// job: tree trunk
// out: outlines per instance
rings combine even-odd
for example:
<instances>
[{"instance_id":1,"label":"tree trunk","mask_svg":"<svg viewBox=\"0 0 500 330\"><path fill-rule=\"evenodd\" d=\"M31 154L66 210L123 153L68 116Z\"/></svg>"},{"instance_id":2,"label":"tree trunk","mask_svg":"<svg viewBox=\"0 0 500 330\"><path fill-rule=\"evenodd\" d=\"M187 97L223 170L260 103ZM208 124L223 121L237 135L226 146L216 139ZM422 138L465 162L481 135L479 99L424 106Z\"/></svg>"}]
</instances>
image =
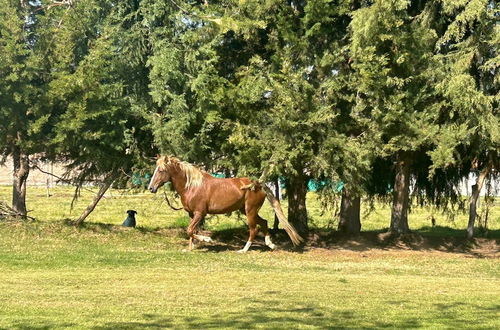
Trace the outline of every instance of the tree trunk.
<instances>
[{"instance_id":1,"label":"tree trunk","mask_svg":"<svg viewBox=\"0 0 500 330\"><path fill-rule=\"evenodd\" d=\"M479 198L481 189L482 189L485 180L491 168L487 167L481 171L475 183L472 187L472 192L470 201L469 218L467 229L467 238L469 239L473 238L474 234L474 227L475 221L477 214L477 202Z\"/></svg>"},{"instance_id":2,"label":"tree trunk","mask_svg":"<svg viewBox=\"0 0 500 330\"><path fill-rule=\"evenodd\" d=\"M113 174L109 174L104 180L97 194L94 198L91 204L86 208L82 214L75 222L75 226L80 226L95 208L98 203L109 188L114 181L115 177L117 176Z\"/></svg>"},{"instance_id":3,"label":"tree trunk","mask_svg":"<svg viewBox=\"0 0 500 330\"><path fill-rule=\"evenodd\" d=\"M28 155L24 154L20 149L16 147L13 153L13 162L14 166L13 177L13 186L12 203L12 207L20 216L25 217L27 216L26 199L26 183L29 173L29 160Z\"/></svg>"},{"instance_id":4,"label":"tree trunk","mask_svg":"<svg viewBox=\"0 0 500 330\"><path fill-rule=\"evenodd\" d=\"M340 215L338 230L344 233L351 234L359 234L361 228L360 217L360 196L353 194L345 185L342 192Z\"/></svg>"},{"instance_id":5,"label":"tree trunk","mask_svg":"<svg viewBox=\"0 0 500 330\"><path fill-rule=\"evenodd\" d=\"M396 174L394 186L392 210L391 213L391 219L390 232L397 235L403 234L409 232L408 219L409 194L410 182L410 161L408 157L403 157L399 156L396 165Z\"/></svg>"},{"instance_id":6,"label":"tree trunk","mask_svg":"<svg viewBox=\"0 0 500 330\"><path fill-rule=\"evenodd\" d=\"M308 223L306 203L307 186L307 182L306 177L302 174L297 175L289 177L287 190L288 200L288 217L289 221L295 228L303 238L308 232Z\"/></svg>"}]
</instances>

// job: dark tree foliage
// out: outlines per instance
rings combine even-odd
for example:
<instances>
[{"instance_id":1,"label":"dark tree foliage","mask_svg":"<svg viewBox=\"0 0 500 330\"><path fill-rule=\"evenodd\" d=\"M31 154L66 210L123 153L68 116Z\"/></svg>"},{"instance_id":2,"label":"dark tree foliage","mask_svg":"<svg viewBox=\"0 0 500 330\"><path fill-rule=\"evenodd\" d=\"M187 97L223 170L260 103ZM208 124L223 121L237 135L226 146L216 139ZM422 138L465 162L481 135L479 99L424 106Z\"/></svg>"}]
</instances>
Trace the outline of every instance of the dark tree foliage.
<instances>
[{"instance_id":1,"label":"dark tree foliage","mask_svg":"<svg viewBox=\"0 0 500 330\"><path fill-rule=\"evenodd\" d=\"M361 230L360 207L361 197L382 197L393 205L389 229L397 235L409 232L408 211L413 203L432 205L443 210L466 207L457 186L472 172L478 177L470 204L469 236L472 236L480 188L498 176L499 158L498 4L490 0L387 0L367 1L341 0L277 1L214 0L41 1L35 2L0 0L0 150L2 157L14 157L14 209L25 215L25 181L36 158L59 160L68 163L68 175L78 169L74 183L100 182L101 190L86 214L90 213L107 188L133 171L147 170L155 153L171 154L204 167L268 181L286 177L289 220L304 234L309 228L306 200L308 179L316 178L345 183L341 195L325 188L322 194L341 198L339 230L355 234Z\"/></svg>"}]
</instances>

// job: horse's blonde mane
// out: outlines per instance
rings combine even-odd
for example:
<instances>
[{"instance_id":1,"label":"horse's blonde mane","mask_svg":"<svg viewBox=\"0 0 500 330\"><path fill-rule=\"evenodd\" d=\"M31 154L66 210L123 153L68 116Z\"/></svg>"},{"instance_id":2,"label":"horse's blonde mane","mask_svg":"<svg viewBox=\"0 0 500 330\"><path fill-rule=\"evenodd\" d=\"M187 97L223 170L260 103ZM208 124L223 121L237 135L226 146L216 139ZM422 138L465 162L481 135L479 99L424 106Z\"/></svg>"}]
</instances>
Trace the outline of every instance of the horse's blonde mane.
<instances>
[{"instance_id":1,"label":"horse's blonde mane","mask_svg":"<svg viewBox=\"0 0 500 330\"><path fill-rule=\"evenodd\" d=\"M169 156L161 156L157 161L157 165L163 169L165 169L170 166L177 165L181 171L183 171L186 177L186 183L185 187L188 189L192 187L197 187L201 185L203 180L203 171L197 167L187 162L182 161L175 157Z\"/></svg>"}]
</instances>

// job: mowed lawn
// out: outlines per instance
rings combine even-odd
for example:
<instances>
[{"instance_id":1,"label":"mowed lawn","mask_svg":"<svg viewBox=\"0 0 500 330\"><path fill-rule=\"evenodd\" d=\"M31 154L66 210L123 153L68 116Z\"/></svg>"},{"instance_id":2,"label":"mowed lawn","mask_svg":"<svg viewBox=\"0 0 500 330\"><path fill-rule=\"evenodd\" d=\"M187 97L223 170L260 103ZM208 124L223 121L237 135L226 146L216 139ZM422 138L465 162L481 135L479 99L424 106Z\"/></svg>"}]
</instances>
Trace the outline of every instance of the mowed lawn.
<instances>
[{"instance_id":1,"label":"mowed lawn","mask_svg":"<svg viewBox=\"0 0 500 330\"><path fill-rule=\"evenodd\" d=\"M459 249L408 248L395 246L356 246L357 240L347 245L325 245L325 249L311 246L294 252L282 239L277 240L282 249L270 252L260 243L245 255L235 253L245 242L244 222L236 216L210 218L205 226L216 236L216 243L202 246L192 253L183 252L187 245L184 227L188 221L183 213L170 211L158 195L113 191L103 200L84 227L76 229L63 220L76 217L93 195L86 191L71 213L70 208L72 190L58 187L47 197L45 188L29 188L28 207L39 221L26 223L0 221L0 328L50 329L55 328L135 329L140 328L277 328L284 329L307 328L476 328L491 329L500 328L500 263L498 257L498 206L491 210L490 227L493 238L483 239L481 248L467 250ZM462 235L464 227L459 216L453 223L437 213L438 229L430 229L429 210L415 210L410 216L410 226L424 235ZM363 211L363 229L381 230L388 225L388 208L380 205L370 215ZM335 226L330 212L324 212L313 194L309 198L313 224L322 230ZM127 209L137 209L139 229L127 229L119 226L125 218ZM9 200L10 189L0 186L0 199ZM271 220L271 212L267 205L262 213ZM236 238L224 240L232 233Z\"/></svg>"}]
</instances>

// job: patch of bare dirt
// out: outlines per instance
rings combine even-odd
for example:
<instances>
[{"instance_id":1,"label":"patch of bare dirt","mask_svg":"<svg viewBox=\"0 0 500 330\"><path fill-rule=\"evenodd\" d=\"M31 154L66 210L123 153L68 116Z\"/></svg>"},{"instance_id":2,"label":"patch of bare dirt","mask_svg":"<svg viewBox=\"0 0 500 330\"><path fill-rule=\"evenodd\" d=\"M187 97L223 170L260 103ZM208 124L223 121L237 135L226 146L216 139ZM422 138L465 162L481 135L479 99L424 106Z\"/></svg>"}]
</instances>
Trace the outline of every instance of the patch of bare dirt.
<instances>
[{"instance_id":1,"label":"patch of bare dirt","mask_svg":"<svg viewBox=\"0 0 500 330\"><path fill-rule=\"evenodd\" d=\"M485 258L500 258L500 240L496 239L478 238L471 240L459 237L447 237L425 236L418 233L413 233L400 236L395 236L389 233L371 232L363 232L355 236L348 236L337 232L327 233L316 233L310 235L306 248L307 249L323 248L329 250L347 250L360 252L373 251L403 252L438 253L449 253L466 254L472 257Z\"/></svg>"},{"instance_id":2,"label":"patch of bare dirt","mask_svg":"<svg viewBox=\"0 0 500 330\"><path fill-rule=\"evenodd\" d=\"M460 254L468 257L481 258L500 258L500 239L480 238L469 240L459 237L447 237L425 236L418 233L413 233L396 237L386 232L363 232L355 236L349 236L338 232L326 231L317 231L309 233L306 244L301 247L293 247L285 232L281 231L274 235L273 241L278 245L280 250L295 251L309 253L337 253L341 251L345 253L354 253L359 255L368 254L386 254L390 253L407 254ZM231 230L208 233L214 240L210 247L206 245L206 249L218 252L227 250L240 249L246 242L248 235L245 230ZM267 250L262 236L259 234L251 249Z\"/></svg>"}]
</instances>

